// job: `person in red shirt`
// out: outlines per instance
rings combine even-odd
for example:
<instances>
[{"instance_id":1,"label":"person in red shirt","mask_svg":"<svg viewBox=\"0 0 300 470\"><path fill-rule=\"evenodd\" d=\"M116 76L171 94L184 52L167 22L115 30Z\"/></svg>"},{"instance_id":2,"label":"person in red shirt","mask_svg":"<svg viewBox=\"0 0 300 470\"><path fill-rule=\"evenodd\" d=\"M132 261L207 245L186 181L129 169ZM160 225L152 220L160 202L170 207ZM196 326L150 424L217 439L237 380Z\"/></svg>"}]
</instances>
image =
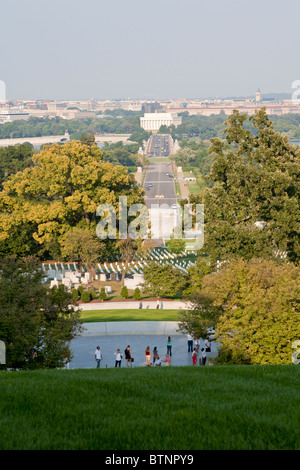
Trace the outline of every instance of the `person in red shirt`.
<instances>
[{"instance_id":1,"label":"person in red shirt","mask_svg":"<svg viewBox=\"0 0 300 470\"><path fill-rule=\"evenodd\" d=\"M192 354L192 356L193 366L197 365L197 359L198 353L196 348L194 348L194 350Z\"/></svg>"}]
</instances>

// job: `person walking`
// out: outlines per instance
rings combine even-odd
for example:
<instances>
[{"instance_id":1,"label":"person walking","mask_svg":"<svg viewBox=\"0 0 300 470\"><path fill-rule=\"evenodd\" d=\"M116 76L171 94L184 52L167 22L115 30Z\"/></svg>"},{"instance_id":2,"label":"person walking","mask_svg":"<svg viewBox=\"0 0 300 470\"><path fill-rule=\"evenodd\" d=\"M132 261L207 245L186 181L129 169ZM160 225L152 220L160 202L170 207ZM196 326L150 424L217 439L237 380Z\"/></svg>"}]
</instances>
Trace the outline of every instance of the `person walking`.
<instances>
[{"instance_id":1,"label":"person walking","mask_svg":"<svg viewBox=\"0 0 300 470\"><path fill-rule=\"evenodd\" d=\"M96 368L100 368L101 360L103 359L102 354L100 348L100 346L97 346L95 353L95 359L97 366L96 364Z\"/></svg>"},{"instance_id":2,"label":"person walking","mask_svg":"<svg viewBox=\"0 0 300 470\"><path fill-rule=\"evenodd\" d=\"M172 356L172 343L171 338L172 337L168 336L167 343L167 354L170 356Z\"/></svg>"},{"instance_id":3,"label":"person walking","mask_svg":"<svg viewBox=\"0 0 300 470\"><path fill-rule=\"evenodd\" d=\"M196 348L194 348L194 350L192 354L192 358L193 366L197 365L197 359L198 353Z\"/></svg>"},{"instance_id":4,"label":"person walking","mask_svg":"<svg viewBox=\"0 0 300 470\"><path fill-rule=\"evenodd\" d=\"M206 353L203 347L201 350L202 354L201 355L201 365L204 366L205 366L206 360Z\"/></svg>"},{"instance_id":5,"label":"person walking","mask_svg":"<svg viewBox=\"0 0 300 470\"><path fill-rule=\"evenodd\" d=\"M124 351L126 362L127 367L129 367L129 363L130 364L132 368L132 365L130 345L128 345Z\"/></svg>"},{"instance_id":6,"label":"person walking","mask_svg":"<svg viewBox=\"0 0 300 470\"><path fill-rule=\"evenodd\" d=\"M115 360L115 367L121 367L121 363L122 357L120 350L121 349L117 349L117 351L118 352L114 353L116 357Z\"/></svg>"},{"instance_id":7,"label":"person walking","mask_svg":"<svg viewBox=\"0 0 300 470\"><path fill-rule=\"evenodd\" d=\"M146 366L149 366L150 364L151 359L151 355L150 346L147 346L146 350L145 351Z\"/></svg>"},{"instance_id":8,"label":"person walking","mask_svg":"<svg viewBox=\"0 0 300 470\"><path fill-rule=\"evenodd\" d=\"M188 352L193 352L193 337L189 334L187 334L188 346Z\"/></svg>"},{"instance_id":9,"label":"person walking","mask_svg":"<svg viewBox=\"0 0 300 470\"><path fill-rule=\"evenodd\" d=\"M156 309L159 309L160 307L160 302L158 297L156 305Z\"/></svg>"},{"instance_id":10,"label":"person walking","mask_svg":"<svg viewBox=\"0 0 300 470\"><path fill-rule=\"evenodd\" d=\"M141 300L139 303L139 309L142 309L143 308L143 304Z\"/></svg>"}]
</instances>

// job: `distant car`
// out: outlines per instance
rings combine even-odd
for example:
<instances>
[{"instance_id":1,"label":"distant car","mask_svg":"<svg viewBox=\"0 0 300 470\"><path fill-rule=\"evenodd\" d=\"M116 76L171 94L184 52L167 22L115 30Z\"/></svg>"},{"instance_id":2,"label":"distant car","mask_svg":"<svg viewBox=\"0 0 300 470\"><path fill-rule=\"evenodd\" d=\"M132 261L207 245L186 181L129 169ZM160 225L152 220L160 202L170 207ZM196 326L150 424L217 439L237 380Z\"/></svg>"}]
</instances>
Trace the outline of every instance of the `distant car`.
<instances>
[{"instance_id":1,"label":"distant car","mask_svg":"<svg viewBox=\"0 0 300 470\"><path fill-rule=\"evenodd\" d=\"M147 185L149 186L147 187L152 187L154 185L151 183Z\"/></svg>"},{"instance_id":2,"label":"distant car","mask_svg":"<svg viewBox=\"0 0 300 470\"><path fill-rule=\"evenodd\" d=\"M173 209L177 209L177 204L172 204L171 208Z\"/></svg>"},{"instance_id":3,"label":"distant car","mask_svg":"<svg viewBox=\"0 0 300 470\"><path fill-rule=\"evenodd\" d=\"M147 191L151 188L148 186L144 189Z\"/></svg>"}]
</instances>

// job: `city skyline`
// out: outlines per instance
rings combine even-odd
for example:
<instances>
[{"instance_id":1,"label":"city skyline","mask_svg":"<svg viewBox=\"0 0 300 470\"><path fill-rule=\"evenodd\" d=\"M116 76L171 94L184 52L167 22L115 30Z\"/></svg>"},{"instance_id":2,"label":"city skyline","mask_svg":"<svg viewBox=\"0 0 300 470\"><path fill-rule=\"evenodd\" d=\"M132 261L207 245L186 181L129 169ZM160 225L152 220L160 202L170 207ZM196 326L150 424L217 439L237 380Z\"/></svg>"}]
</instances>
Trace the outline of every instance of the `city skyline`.
<instances>
[{"instance_id":1,"label":"city skyline","mask_svg":"<svg viewBox=\"0 0 300 470\"><path fill-rule=\"evenodd\" d=\"M292 83L300 77L300 72L296 57L297 47L300 37L297 21L300 11L300 5L294 0L286 0L283 10L281 0L259 2L255 0L251 2L232 0L213 0L209 2L190 0L179 2L152 0L151 5L146 5L136 0L129 0L126 4L120 0L114 0L108 4L94 0L66 0L62 1L14 0L9 2L5 0L1 5L2 26L0 34L1 54L0 77L6 84L7 99L35 100L40 99L58 100L113 99L197 99L238 96L253 96L258 87L265 93L287 93L293 95Z\"/></svg>"}]
</instances>

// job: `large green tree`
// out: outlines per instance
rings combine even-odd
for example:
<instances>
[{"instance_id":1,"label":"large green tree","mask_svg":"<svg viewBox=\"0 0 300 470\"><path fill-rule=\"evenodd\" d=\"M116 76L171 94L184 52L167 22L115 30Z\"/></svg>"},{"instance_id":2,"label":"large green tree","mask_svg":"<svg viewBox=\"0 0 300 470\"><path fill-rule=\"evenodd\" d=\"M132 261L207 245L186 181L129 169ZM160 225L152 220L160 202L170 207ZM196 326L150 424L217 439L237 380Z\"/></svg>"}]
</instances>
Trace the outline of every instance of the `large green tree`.
<instances>
[{"instance_id":1,"label":"large green tree","mask_svg":"<svg viewBox=\"0 0 300 470\"><path fill-rule=\"evenodd\" d=\"M299 311L300 299L300 268L289 264L281 265L271 260L253 259L249 261L240 260L227 264L216 274L209 274L203 282L203 293L213 299L214 305L222 310L217 323L216 338L222 346L220 354L221 361L228 362L258 364L290 364L293 352L292 343L300 338L300 315Z\"/></svg>"},{"instance_id":2,"label":"large green tree","mask_svg":"<svg viewBox=\"0 0 300 470\"><path fill-rule=\"evenodd\" d=\"M50 289L43 281L43 273L38 260L31 258L17 259L13 256L0 259L0 339L6 343L6 366L12 368L40 368L44 367L51 368L62 367L71 358L70 341L81 332L81 325L80 314L71 307L72 301L71 294L67 292L63 286Z\"/></svg>"},{"instance_id":3,"label":"large green tree","mask_svg":"<svg viewBox=\"0 0 300 470\"><path fill-rule=\"evenodd\" d=\"M147 293L152 294L157 297L171 296L175 296L179 292L183 290L187 282L187 276L178 268L174 267L169 263L163 265L159 263L155 262L150 262L144 269L143 273L144 275L144 282L142 287L144 292Z\"/></svg>"},{"instance_id":4,"label":"large green tree","mask_svg":"<svg viewBox=\"0 0 300 470\"><path fill-rule=\"evenodd\" d=\"M97 209L99 205L108 203L113 205L118 215L119 207L119 196L127 196L128 205L141 202L143 190L137 186L132 175L129 175L125 168L102 160L102 154L97 145L90 144L86 145L78 140L60 145L45 146L41 152L33 157L34 166L16 174L3 184L4 189L0 194L0 253L33 254L32 249L38 247L41 253L44 249L44 256L49 256L49 250L54 247L55 253L59 253L59 240L64 234L83 222L91 232L95 234L97 219ZM24 242L22 252L19 252L19 244L15 244L16 236L22 230ZM24 251L24 247L28 246L28 250Z\"/></svg>"},{"instance_id":5,"label":"large green tree","mask_svg":"<svg viewBox=\"0 0 300 470\"><path fill-rule=\"evenodd\" d=\"M2 189L3 182L7 180L10 176L18 172L18 171L22 171L26 168L33 165L32 157L34 152L33 151L33 145L27 143L0 148L0 189Z\"/></svg>"},{"instance_id":6,"label":"large green tree","mask_svg":"<svg viewBox=\"0 0 300 470\"><path fill-rule=\"evenodd\" d=\"M213 188L205 190L203 198L205 209L205 240L204 251L209 252L212 259L228 259L233 256L241 256L248 259L254 256L272 258L287 257L288 260L298 263L300 258L300 245L299 241L300 227L300 149L288 143L288 139L275 132L273 124L263 108L248 119L247 115L235 111L228 119L225 132L226 140L212 139L210 151L215 158L209 177L214 183ZM249 120L253 128L249 129Z\"/></svg>"},{"instance_id":7,"label":"large green tree","mask_svg":"<svg viewBox=\"0 0 300 470\"><path fill-rule=\"evenodd\" d=\"M204 332L204 338L208 328L215 330L215 339L220 345L218 362L223 363L254 364L291 364L293 351L292 346L294 341L299 340L300 334L300 268L292 264L279 264L273 260L253 259L248 261L239 259L225 263L218 271L207 275L202 279L201 288L196 294L192 304L192 310L185 312L181 320L182 327L186 327L188 331Z\"/></svg>"}]
</instances>

